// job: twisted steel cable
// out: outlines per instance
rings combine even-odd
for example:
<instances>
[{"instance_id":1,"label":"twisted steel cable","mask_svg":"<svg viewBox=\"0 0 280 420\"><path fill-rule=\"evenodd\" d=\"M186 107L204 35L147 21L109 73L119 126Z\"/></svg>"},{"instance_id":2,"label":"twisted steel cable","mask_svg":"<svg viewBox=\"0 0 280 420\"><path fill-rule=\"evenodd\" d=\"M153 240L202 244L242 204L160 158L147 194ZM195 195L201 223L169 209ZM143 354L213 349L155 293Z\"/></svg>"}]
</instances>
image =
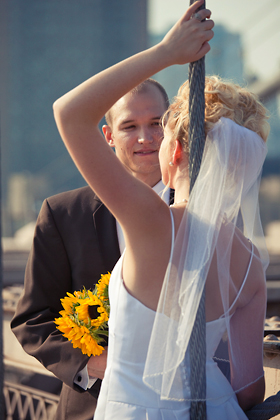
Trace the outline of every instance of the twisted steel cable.
<instances>
[{"instance_id":1,"label":"twisted steel cable","mask_svg":"<svg viewBox=\"0 0 280 420\"><path fill-rule=\"evenodd\" d=\"M280 413L280 390L277 394L270 397L265 400L264 402L257 405L245 412L249 420L268 420L274 417Z\"/></svg>"},{"instance_id":2,"label":"twisted steel cable","mask_svg":"<svg viewBox=\"0 0 280 420\"><path fill-rule=\"evenodd\" d=\"M189 159L190 191L191 192L199 172L201 162L205 143L205 130L204 126L205 106L205 99L204 95L205 85L205 57L189 65L189 146L190 150ZM190 369L191 401L190 416L190 420L206 420L206 334L205 303L205 289L204 287L199 305L190 341ZM249 420L268 420L280 413L280 390L277 394L268 398L262 403L245 412ZM205 1L204 3L198 10L205 8ZM194 3L195 0L190 0L190 5Z\"/></svg>"},{"instance_id":3,"label":"twisted steel cable","mask_svg":"<svg viewBox=\"0 0 280 420\"><path fill-rule=\"evenodd\" d=\"M189 87L190 91L189 98L189 146L190 150L189 163L190 185L190 193L193 187L199 171L202 158L205 141L205 131L204 126L205 104L204 92L205 86L205 60L204 57L199 60L189 64ZM190 420L206 420L206 331L205 308L205 288L204 288L197 313L190 340L190 375L191 397ZM205 8L205 1L204 3L198 10ZM190 0L190 5L194 3L195 0Z\"/></svg>"}]
</instances>

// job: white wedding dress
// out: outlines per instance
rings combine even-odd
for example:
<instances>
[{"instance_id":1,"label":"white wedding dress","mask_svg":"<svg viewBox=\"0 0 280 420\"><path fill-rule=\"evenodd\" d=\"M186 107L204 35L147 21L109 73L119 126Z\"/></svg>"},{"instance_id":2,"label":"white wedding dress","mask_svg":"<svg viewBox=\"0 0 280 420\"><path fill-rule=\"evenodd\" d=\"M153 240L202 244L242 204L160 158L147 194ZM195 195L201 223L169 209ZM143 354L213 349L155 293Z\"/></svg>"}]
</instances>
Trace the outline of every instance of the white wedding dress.
<instances>
[{"instance_id":1,"label":"white wedding dress","mask_svg":"<svg viewBox=\"0 0 280 420\"><path fill-rule=\"evenodd\" d=\"M109 288L110 302L111 307L109 325L109 344L107 366L100 393L94 420L189 420L190 402L186 401L161 400L158 394L144 384L142 378L150 337L155 316L155 312L145 306L127 292L122 279L122 266L123 254L112 271ZM240 407L230 384L212 358L225 331L225 322L223 317L206 324L207 361L206 366L207 407L207 420L247 420L246 416ZM190 389L188 379L189 367L183 364L182 372L186 380L186 389ZM245 283L246 277L239 292L240 293Z\"/></svg>"}]
</instances>

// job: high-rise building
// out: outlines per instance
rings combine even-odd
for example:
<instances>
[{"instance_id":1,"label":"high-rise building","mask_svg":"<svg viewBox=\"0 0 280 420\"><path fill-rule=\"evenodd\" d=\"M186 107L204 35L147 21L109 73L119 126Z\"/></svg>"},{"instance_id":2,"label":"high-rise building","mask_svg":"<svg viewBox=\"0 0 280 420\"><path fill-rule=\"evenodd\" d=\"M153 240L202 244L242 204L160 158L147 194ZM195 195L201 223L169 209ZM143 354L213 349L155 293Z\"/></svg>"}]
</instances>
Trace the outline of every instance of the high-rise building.
<instances>
[{"instance_id":1,"label":"high-rise building","mask_svg":"<svg viewBox=\"0 0 280 420\"><path fill-rule=\"evenodd\" d=\"M137 0L0 0L0 14L1 128L2 156L2 185L4 209L3 214L9 213L8 207L14 204L6 202L8 196L12 199L12 194L8 193L10 177L15 174L32 179L35 196L33 200L39 204L46 195L77 187L85 184L67 153L57 131L53 117L52 104L60 96L87 78L122 59L147 47L147 0ZM44 179L42 191L36 181ZM30 205L30 211L34 205L33 201ZM19 219L18 226L23 223Z\"/></svg>"},{"instance_id":2,"label":"high-rise building","mask_svg":"<svg viewBox=\"0 0 280 420\"><path fill-rule=\"evenodd\" d=\"M250 90L259 96L260 99L268 110L269 116L270 131L267 143L267 155L263 169L263 178L260 190L260 205L262 222L266 233L268 237L266 239L267 245L272 254L277 255L278 265L279 268L280 245L279 243L280 223L280 73L268 80L256 82L250 86ZM278 270L278 278L279 276L279 269Z\"/></svg>"},{"instance_id":3,"label":"high-rise building","mask_svg":"<svg viewBox=\"0 0 280 420\"><path fill-rule=\"evenodd\" d=\"M244 83L242 43L240 34L230 32L222 25L217 24L215 27L215 36L210 42L211 48L210 52L206 55L205 61L206 75L218 75L224 78L229 79L240 84ZM156 79L164 85L169 95L170 99L176 95L179 87L188 77L188 65L177 65L163 70L156 75ZM150 45L154 45L160 41L166 33L158 35L150 35Z\"/></svg>"},{"instance_id":4,"label":"high-rise building","mask_svg":"<svg viewBox=\"0 0 280 420\"><path fill-rule=\"evenodd\" d=\"M210 52L206 56L206 75L218 75L239 84L244 84L244 69L243 52L241 34L229 31L225 26L218 24L215 27L215 36L210 42L211 48Z\"/></svg>"}]
</instances>

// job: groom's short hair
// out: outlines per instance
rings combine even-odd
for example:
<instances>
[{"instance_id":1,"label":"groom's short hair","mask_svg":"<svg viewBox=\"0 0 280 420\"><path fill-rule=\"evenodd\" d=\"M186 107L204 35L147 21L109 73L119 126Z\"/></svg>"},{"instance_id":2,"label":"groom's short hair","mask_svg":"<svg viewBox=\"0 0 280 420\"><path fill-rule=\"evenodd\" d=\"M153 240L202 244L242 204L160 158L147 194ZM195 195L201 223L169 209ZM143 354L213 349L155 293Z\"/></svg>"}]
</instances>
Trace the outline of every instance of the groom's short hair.
<instances>
[{"instance_id":1,"label":"groom's short hair","mask_svg":"<svg viewBox=\"0 0 280 420\"><path fill-rule=\"evenodd\" d=\"M151 78L150 78L138 85L129 92L127 93L137 94L144 93L146 92L148 87L152 85L156 87L160 92L167 110L168 106L169 108L169 99L166 91L162 85L157 81ZM114 104L107 112L105 115L106 124L112 128L113 118L113 114Z\"/></svg>"}]
</instances>

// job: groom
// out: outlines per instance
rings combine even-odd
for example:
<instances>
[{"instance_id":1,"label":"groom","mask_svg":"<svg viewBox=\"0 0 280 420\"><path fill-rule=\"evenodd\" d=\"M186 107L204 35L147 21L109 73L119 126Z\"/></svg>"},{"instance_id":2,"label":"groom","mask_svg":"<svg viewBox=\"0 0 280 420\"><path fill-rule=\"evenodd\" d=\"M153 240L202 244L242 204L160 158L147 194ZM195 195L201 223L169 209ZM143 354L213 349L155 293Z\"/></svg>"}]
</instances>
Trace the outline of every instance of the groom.
<instances>
[{"instance_id":1,"label":"groom","mask_svg":"<svg viewBox=\"0 0 280 420\"><path fill-rule=\"evenodd\" d=\"M88 187L66 192L44 200L36 225L33 243L26 268L24 289L11 324L12 330L26 352L36 358L49 370L63 382L58 408L55 420L71 419L88 420L93 418L101 381L106 365L106 352L96 357L83 355L80 349L74 349L72 345L56 328L54 320L62 309L60 301L68 292L72 293L85 287L92 288L101 275L111 271L124 248L124 240L120 226L92 190ZM128 170L136 177L155 189L159 194L164 188L161 179L158 157L158 151L162 139L161 118L168 106L168 97L162 86L156 81L149 79L120 99L106 114L106 125L102 128L106 140L110 146L115 148L116 155ZM169 202L169 190L164 199Z\"/></svg>"}]
</instances>

